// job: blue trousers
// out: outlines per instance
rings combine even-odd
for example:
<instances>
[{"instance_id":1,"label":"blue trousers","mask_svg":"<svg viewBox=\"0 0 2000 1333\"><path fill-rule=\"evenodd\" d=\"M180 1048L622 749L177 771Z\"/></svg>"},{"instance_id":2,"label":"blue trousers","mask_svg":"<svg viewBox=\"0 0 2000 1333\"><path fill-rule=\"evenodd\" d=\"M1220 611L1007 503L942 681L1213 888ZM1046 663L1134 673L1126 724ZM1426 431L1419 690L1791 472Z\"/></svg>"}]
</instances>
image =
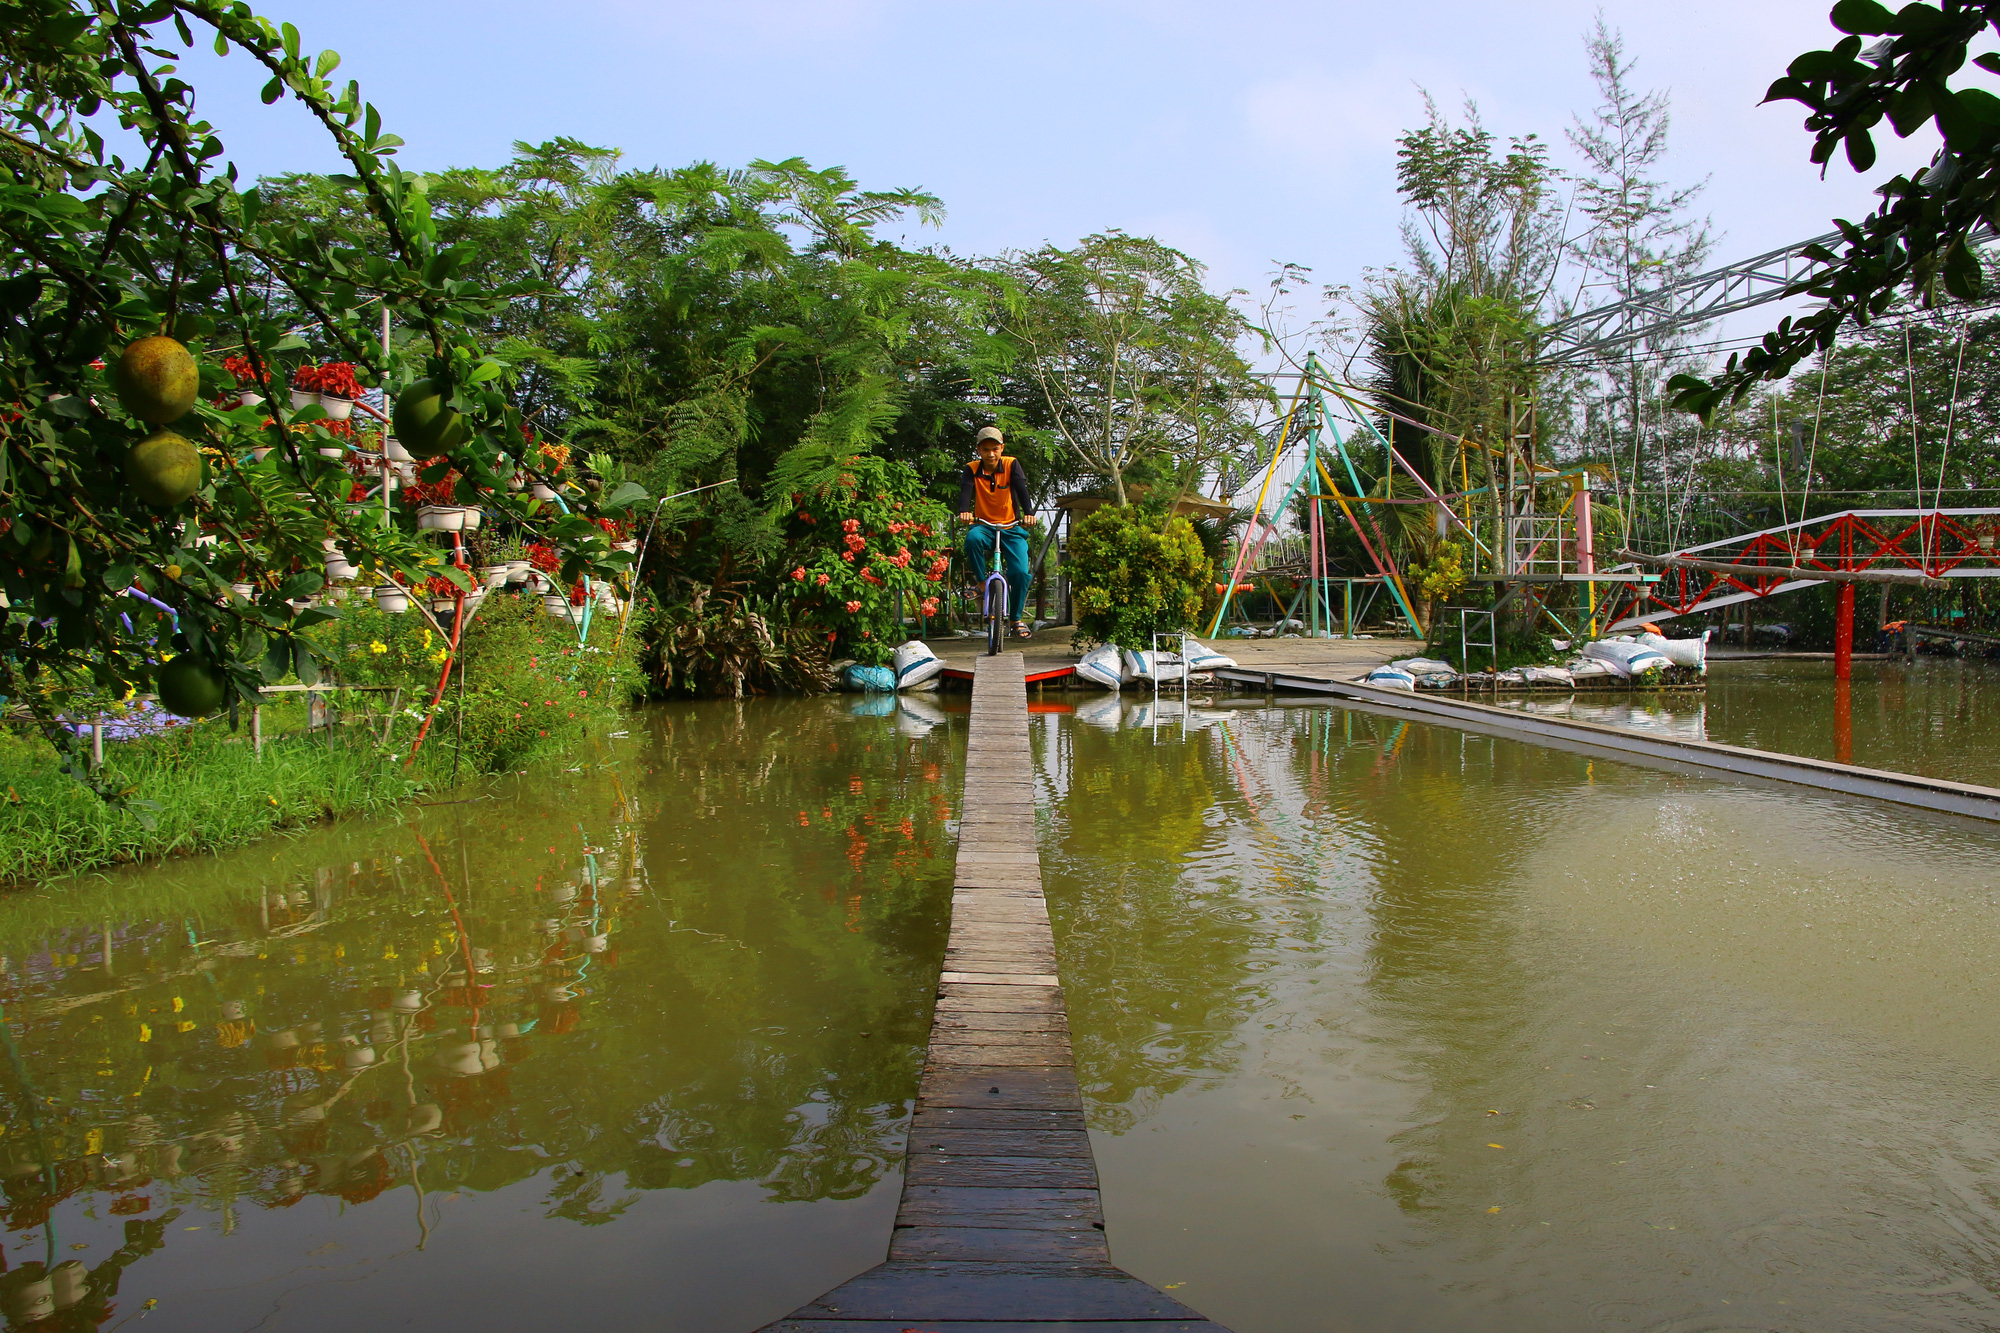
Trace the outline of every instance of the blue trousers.
<instances>
[{"instance_id":1,"label":"blue trousers","mask_svg":"<svg viewBox=\"0 0 2000 1333\"><path fill-rule=\"evenodd\" d=\"M996 543L999 549L1000 565L1008 587L1007 617L1011 621L1027 620L1026 603L1030 575L1028 536L1023 526L998 529L975 523L965 537L965 551L974 572L975 580L982 588L992 569Z\"/></svg>"}]
</instances>

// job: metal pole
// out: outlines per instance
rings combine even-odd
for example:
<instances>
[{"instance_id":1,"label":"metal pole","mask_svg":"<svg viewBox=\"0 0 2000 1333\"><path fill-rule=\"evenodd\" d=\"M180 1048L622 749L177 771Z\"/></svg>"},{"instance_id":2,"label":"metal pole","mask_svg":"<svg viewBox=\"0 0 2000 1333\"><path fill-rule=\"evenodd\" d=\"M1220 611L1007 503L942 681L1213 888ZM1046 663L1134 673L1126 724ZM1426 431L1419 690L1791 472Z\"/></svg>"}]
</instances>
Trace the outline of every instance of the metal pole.
<instances>
[{"instance_id":1,"label":"metal pole","mask_svg":"<svg viewBox=\"0 0 2000 1333\"><path fill-rule=\"evenodd\" d=\"M103 722L101 717L92 723L92 745L91 766L93 770L101 768L103 764Z\"/></svg>"},{"instance_id":2,"label":"metal pole","mask_svg":"<svg viewBox=\"0 0 2000 1333\"><path fill-rule=\"evenodd\" d=\"M390 424L386 419L383 425L382 480L381 486L382 496L381 527L388 528L392 523L391 478L393 469L387 453L387 444L390 437ZM382 298L380 338L385 370L390 352L391 340L391 324L386 292ZM389 416L390 403L386 381L383 390L385 419Z\"/></svg>"},{"instance_id":3,"label":"metal pole","mask_svg":"<svg viewBox=\"0 0 2000 1333\"><path fill-rule=\"evenodd\" d=\"M253 751L256 757L261 758L263 740L261 722L261 705L253 705L251 712L251 736L253 744Z\"/></svg>"}]
</instances>

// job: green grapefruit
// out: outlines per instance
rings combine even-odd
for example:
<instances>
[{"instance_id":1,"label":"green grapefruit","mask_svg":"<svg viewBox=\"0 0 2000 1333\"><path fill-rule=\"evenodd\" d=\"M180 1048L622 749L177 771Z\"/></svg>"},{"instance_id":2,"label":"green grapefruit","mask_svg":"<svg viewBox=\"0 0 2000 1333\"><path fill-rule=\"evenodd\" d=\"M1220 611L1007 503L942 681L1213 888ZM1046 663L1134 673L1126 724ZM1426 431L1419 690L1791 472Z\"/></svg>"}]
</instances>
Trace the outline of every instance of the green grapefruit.
<instances>
[{"instance_id":1,"label":"green grapefruit","mask_svg":"<svg viewBox=\"0 0 2000 1333\"><path fill-rule=\"evenodd\" d=\"M171 659L159 668L157 675L157 695L162 706L176 715L191 719L201 718L217 711L225 701L227 680L224 672L212 662L191 653L183 653Z\"/></svg>"},{"instance_id":2,"label":"green grapefruit","mask_svg":"<svg viewBox=\"0 0 2000 1333\"><path fill-rule=\"evenodd\" d=\"M415 381L398 395L392 414L392 421L395 437L414 457L429 459L445 453L465 441L469 434L462 414L448 406L438 387L427 378Z\"/></svg>"},{"instance_id":3,"label":"green grapefruit","mask_svg":"<svg viewBox=\"0 0 2000 1333\"><path fill-rule=\"evenodd\" d=\"M187 439L172 431L160 430L142 440L127 453L124 466L126 476L135 493L147 503L163 508L173 508L187 500L199 486L201 478L201 460L195 448Z\"/></svg>"},{"instance_id":4,"label":"green grapefruit","mask_svg":"<svg viewBox=\"0 0 2000 1333\"><path fill-rule=\"evenodd\" d=\"M113 367L113 379L121 404L133 415L149 424L162 425L178 420L191 409L199 390L199 370L193 357L181 343L169 337L156 335L138 339L127 347Z\"/></svg>"}]
</instances>

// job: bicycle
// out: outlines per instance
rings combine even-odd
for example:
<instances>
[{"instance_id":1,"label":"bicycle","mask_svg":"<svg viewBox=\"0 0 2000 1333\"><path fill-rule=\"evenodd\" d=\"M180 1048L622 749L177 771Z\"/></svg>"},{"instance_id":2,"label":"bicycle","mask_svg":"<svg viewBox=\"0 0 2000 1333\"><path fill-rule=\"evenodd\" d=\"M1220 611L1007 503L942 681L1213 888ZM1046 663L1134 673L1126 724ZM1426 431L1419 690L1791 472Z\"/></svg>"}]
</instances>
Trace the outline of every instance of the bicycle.
<instances>
[{"instance_id":1,"label":"bicycle","mask_svg":"<svg viewBox=\"0 0 2000 1333\"><path fill-rule=\"evenodd\" d=\"M987 656L999 656L1006 637L1008 585L1004 573L996 568L986 578L981 590L981 600L987 631Z\"/></svg>"}]
</instances>

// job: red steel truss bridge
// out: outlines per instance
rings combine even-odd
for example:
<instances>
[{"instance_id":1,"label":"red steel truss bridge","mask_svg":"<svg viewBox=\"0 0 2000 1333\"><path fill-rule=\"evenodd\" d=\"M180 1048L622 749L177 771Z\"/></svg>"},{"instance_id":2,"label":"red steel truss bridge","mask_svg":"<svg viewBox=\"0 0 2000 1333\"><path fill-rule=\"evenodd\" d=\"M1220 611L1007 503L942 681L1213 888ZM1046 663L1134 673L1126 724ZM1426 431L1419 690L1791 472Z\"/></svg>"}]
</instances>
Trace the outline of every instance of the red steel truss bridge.
<instances>
[{"instance_id":1,"label":"red steel truss bridge","mask_svg":"<svg viewBox=\"0 0 2000 1333\"><path fill-rule=\"evenodd\" d=\"M1932 508L1928 509L1859 509L1842 511L1668 553L1668 557L1745 567L1769 567L1771 574L1671 566L1662 570L1658 583L1620 585L1621 595L1630 598L1616 606L1610 632L1770 597L1825 581L1811 578L1808 571L1888 571L1940 579L2000 577L2000 562L1995 549L2000 533L2000 508Z\"/></svg>"}]
</instances>

